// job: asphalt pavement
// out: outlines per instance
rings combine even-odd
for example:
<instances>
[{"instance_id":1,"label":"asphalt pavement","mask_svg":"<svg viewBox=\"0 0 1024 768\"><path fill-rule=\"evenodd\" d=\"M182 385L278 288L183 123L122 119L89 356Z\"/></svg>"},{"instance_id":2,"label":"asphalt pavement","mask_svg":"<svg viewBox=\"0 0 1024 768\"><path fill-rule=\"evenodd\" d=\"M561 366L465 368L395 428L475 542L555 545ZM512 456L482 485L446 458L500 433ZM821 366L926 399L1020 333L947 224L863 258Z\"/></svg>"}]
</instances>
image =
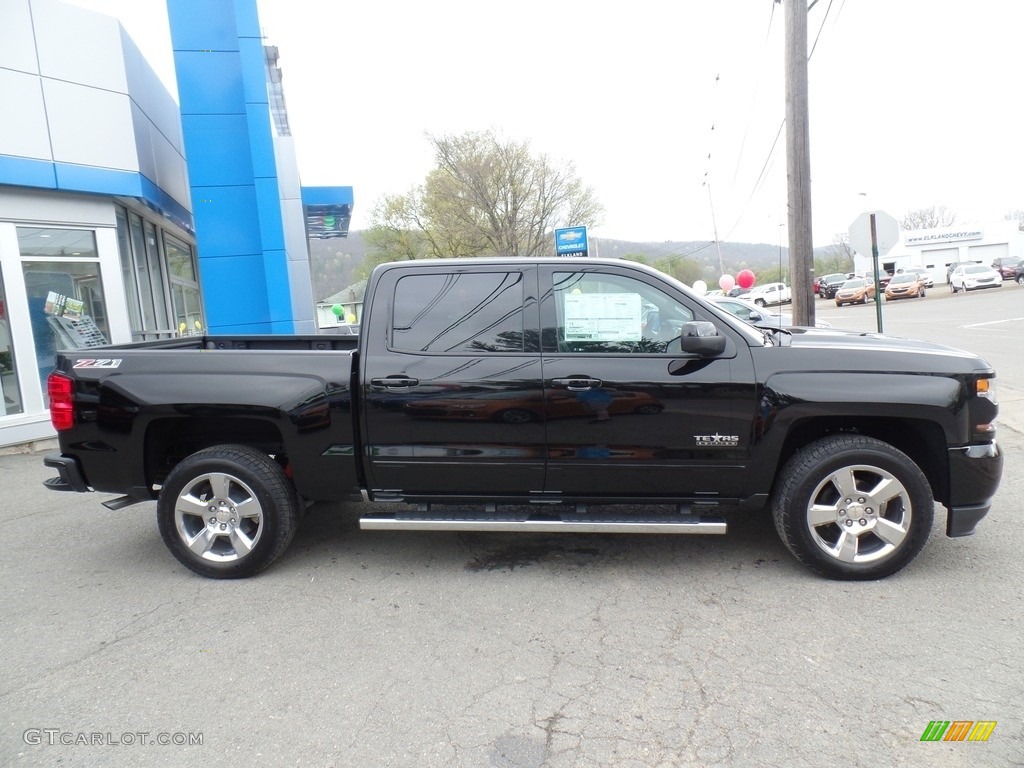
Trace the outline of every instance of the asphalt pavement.
<instances>
[{"instance_id":1,"label":"asphalt pavement","mask_svg":"<svg viewBox=\"0 0 1024 768\"><path fill-rule=\"evenodd\" d=\"M0 765L11 766L451 766L1024 766L1024 666L1021 662L1024 569L1019 542L1024 486L1016 459L1024 448L1024 364L1016 359L1024 288L1010 288L953 298L937 290L924 299L885 306L886 329L979 350L1000 373L1000 442L1008 459L994 508L971 539L945 539L941 507L927 548L907 569L881 582L849 583L821 580L795 562L779 541L767 515L733 524L726 536L623 536L359 532L359 504L314 506L289 550L265 574L243 581L212 582L189 573L166 551L158 535L152 502L112 512L99 503L108 496L48 492L40 452L0 455L0 721ZM986 741L921 741L932 721L995 723ZM818 314L836 326L872 331L874 310L818 304Z\"/></svg>"}]
</instances>

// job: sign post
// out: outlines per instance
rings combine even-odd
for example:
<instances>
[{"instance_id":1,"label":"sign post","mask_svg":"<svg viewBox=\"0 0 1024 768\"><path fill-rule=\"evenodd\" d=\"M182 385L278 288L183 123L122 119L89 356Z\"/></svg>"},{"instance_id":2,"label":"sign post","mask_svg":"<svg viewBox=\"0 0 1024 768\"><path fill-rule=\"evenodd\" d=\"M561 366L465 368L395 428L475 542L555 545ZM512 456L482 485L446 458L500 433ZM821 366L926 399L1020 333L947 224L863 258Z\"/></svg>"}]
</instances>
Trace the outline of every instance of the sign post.
<instances>
[{"instance_id":1,"label":"sign post","mask_svg":"<svg viewBox=\"0 0 1024 768\"><path fill-rule=\"evenodd\" d=\"M849 232L850 246L863 255L870 254L876 291L875 297L877 329L879 333L883 333L882 311L881 313L882 295L879 274L879 256L888 253L899 242L900 232L899 222L892 216L882 211L864 212L850 225Z\"/></svg>"},{"instance_id":2,"label":"sign post","mask_svg":"<svg viewBox=\"0 0 1024 768\"><path fill-rule=\"evenodd\" d=\"M575 227L558 228L554 229L555 249L556 256L588 256L588 241L587 230L585 226L573 226Z\"/></svg>"}]
</instances>

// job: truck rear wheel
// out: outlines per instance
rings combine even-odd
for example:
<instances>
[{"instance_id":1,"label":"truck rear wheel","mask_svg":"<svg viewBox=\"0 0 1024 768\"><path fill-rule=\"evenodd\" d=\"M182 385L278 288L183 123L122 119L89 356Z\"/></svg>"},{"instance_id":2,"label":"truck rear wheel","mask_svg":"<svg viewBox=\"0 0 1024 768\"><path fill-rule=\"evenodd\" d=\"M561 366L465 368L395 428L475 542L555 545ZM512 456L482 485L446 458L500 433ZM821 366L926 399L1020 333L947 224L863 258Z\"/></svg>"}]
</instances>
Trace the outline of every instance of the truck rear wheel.
<instances>
[{"instance_id":1,"label":"truck rear wheel","mask_svg":"<svg viewBox=\"0 0 1024 768\"><path fill-rule=\"evenodd\" d=\"M867 580L883 578L902 569L919 553L929 537L935 512L930 485L918 466L905 454L880 440L858 435L836 435L812 443L794 455L781 472L781 480L772 499L772 515L781 540L798 560L825 577L843 580Z\"/></svg>"},{"instance_id":2,"label":"truck rear wheel","mask_svg":"<svg viewBox=\"0 0 1024 768\"><path fill-rule=\"evenodd\" d=\"M296 495L282 468L266 454L243 445L224 445L201 450L181 461L170 473L160 492L157 507L158 526L165 544L180 562L195 573L212 578L241 578L253 575L270 565L285 549L294 535L299 517Z\"/></svg>"}]
</instances>

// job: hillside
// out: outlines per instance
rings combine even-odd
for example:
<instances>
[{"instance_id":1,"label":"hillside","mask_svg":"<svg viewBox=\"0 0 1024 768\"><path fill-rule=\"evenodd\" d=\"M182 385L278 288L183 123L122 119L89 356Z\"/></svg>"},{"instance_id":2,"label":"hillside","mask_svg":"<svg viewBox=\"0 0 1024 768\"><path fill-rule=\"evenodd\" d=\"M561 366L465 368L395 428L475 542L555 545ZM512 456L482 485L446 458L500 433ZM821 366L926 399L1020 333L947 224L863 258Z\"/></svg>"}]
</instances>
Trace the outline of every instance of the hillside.
<instances>
[{"instance_id":1,"label":"hillside","mask_svg":"<svg viewBox=\"0 0 1024 768\"><path fill-rule=\"evenodd\" d=\"M651 265L674 256L687 258L699 263L708 282L715 283L720 275L719 252L726 272L734 274L745 267L756 272L788 264L788 249L766 244L732 243L721 242L716 248L715 243L706 241L637 242L597 238L591 238L592 255L609 258L643 257ZM313 277L315 298L319 299L331 295L355 282L358 278L356 271L365 259L366 248L362 231L352 231L346 239L310 240L311 269Z\"/></svg>"}]
</instances>

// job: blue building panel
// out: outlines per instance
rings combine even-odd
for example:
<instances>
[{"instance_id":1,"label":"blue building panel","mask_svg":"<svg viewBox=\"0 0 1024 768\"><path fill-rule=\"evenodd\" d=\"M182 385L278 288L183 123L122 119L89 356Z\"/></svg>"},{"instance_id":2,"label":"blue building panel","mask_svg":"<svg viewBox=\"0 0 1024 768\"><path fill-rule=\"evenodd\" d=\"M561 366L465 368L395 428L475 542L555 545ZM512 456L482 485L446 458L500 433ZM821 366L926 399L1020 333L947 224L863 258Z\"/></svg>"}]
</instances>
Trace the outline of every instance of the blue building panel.
<instances>
[{"instance_id":1,"label":"blue building panel","mask_svg":"<svg viewBox=\"0 0 1024 768\"><path fill-rule=\"evenodd\" d=\"M157 211L186 230L194 234L194 221L191 211L182 205L145 176L140 177L143 201L150 207Z\"/></svg>"},{"instance_id":2,"label":"blue building panel","mask_svg":"<svg viewBox=\"0 0 1024 768\"><path fill-rule=\"evenodd\" d=\"M174 57L182 117L191 114L244 114L245 96L240 60L237 52L175 50Z\"/></svg>"},{"instance_id":3,"label":"blue building panel","mask_svg":"<svg viewBox=\"0 0 1024 768\"><path fill-rule=\"evenodd\" d=\"M56 175L53 162L46 160L42 160L4 155L0 155L0 184L50 189L55 189L57 184Z\"/></svg>"},{"instance_id":4,"label":"blue building panel","mask_svg":"<svg viewBox=\"0 0 1024 768\"><path fill-rule=\"evenodd\" d=\"M200 261L206 258L257 254L262 252L255 187L250 185L233 187L192 187L193 209L195 219ZM206 282L204 273L204 290L216 294L220 287L213 283Z\"/></svg>"},{"instance_id":5,"label":"blue building panel","mask_svg":"<svg viewBox=\"0 0 1024 768\"><path fill-rule=\"evenodd\" d=\"M193 114L181 116L192 187L248 185L252 184L254 174L249 144L249 126L244 114Z\"/></svg>"},{"instance_id":6,"label":"blue building panel","mask_svg":"<svg viewBox=\"0 0 1024 768\"><path fill-rule=\"evenodd\" d=\"M64 163L54 163L58 189L82 191L132 197L142 197L141 175L137 172Z\"/></svg>"},{"instance_id":7,"label":"blue building panel","mask_svg":"<svg viewBox=\"0 0 1024 768\"><path fill-rule=\"evenodd\" d=\"M277 177L257 178L254 184L255 189L259 221L260 238L265 251L273 251L285 248L285 238L281 210L280 198Z\"/></svg>"},{"instance_id":8,"label":"blue building panel","mask_svg":"<svg viewBox=\"0 0 1024 768\"><path fill-rule=\"evenodd\" d=\"M258 16L257 3L253 0L234 0L234 11L237 34L240 38L250 37L261 38L262 32Z\"/></svg>"},{"instance_id":9,"label":"blue building panel","mask_svg":"<svg viewBox=\"0 0 1024 768\"><path fill-rule=\"evenodd\" d=\"M282 250L265 252L264 268L267 285L272 287L268 290L269 321L279 324L288 323L292 325L287 332L294 332L293 317L294 313L291 304L291 293L289 289L289 275L286 250Z\"/></svg>"},{"instance_id":10,"label":"blue building panel","mask_svg":"<svg viewBox=\"0 0 1024 768\"><path fill-rule=\"evenodd\" d=\"M267 103L247 104L246 111L249 134L252 171L255 177L277 177L277 171L270 113Z\"/></svg>"},{"instance_id":11,"label":"blue building panel","mask_svg":"<svg viewBox=\"0 0 1024 768\"><path fill-rule=\"evenodd\" d=\"M244 97L247 103L261 103L265 105L269 104L269 99L266 76L264 42L260 37L244 38L239 40L239 53L242 63ZM259 66L254 65L258 62Z\"/></svg>"},{"instance_id":12,"label":"blue building panel","mask_svg":"<svg viewBox=\"0 0 1024 768\"><path fill-rule=\"evenodd\" d=\"M250 255L216 258L204 257L199 260L205 291L204 305L209 328L212 333L223 333L227 327L251 324L269 324L271 317L267 297L267 286L264 274L264 257L262 252ZM210 286L217 286L215 291L210 290Z\"/></svg>"},{"instance_id":13,"label":"blue building panel","mask_svg":"<svg viewBox=\"0 0 1024 768\"><path fill-rule=\"evenodd\" d=\"M321 186L311 187L303 186L301 190L302 204L308 206L323 205L327 206L354 205L354 200L353 186Z\"/></svg>"},{"instance_id":14,"label":"blue building panel","mask_svg":"<svg viewBox=\"0 0 1024 768\"><path fill-rule=\"evenodd\" d=\"M173 37L173 45L176 50L216 50L220 51L237 50L238 34L235 5L244 4L245 0L240 0L236 3L206 0L167 0L168 16ZM253 7L251 13L256 13L255 0L248 0ZM182 91L179 79L179 93Z\"/></svg>"}]
</instances>

